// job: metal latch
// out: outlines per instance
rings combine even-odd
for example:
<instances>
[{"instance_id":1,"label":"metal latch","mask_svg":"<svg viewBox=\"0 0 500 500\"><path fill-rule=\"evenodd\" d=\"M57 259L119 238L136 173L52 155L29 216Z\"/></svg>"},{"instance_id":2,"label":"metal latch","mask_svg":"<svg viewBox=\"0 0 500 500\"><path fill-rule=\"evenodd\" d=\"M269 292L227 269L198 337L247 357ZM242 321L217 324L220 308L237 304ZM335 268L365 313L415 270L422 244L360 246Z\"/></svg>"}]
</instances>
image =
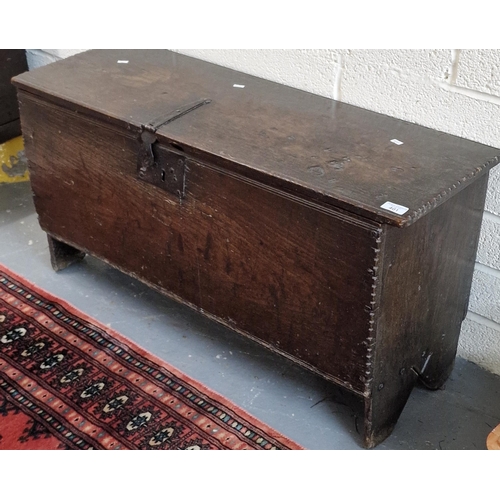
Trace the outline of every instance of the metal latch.
<instances>
[{"instance_id":1,"label":"metal latch","mask_svg":"<svg viewBox=\"0 0 500 500\"><path fill-rule=\"evenodd\" d=\"M166 150L157 150L156 155L153 147L158 140L157 135L158 129L202 106L211 102L209 99L203 99L182 107L169 114L152 121L148 124L142 126L140 137L140 145L138 154L137 173L139 179L154 185L182 199L185 195L186 171L186 158L182 154Z\"/></svg>"}]
</instances>

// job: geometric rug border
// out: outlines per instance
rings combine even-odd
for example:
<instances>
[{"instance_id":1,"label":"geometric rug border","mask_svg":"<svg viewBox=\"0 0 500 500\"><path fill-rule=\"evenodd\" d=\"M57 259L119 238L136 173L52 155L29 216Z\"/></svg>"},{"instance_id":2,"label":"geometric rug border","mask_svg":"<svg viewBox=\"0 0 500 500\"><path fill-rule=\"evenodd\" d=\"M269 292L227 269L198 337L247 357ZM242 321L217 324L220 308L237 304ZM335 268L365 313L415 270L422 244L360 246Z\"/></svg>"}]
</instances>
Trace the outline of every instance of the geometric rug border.
<instances>
[{"instance_id":1,"label":"geometric rug border","mask_svg":"<svg viewBox=\"0 0 500 500\"><path fill-rule=\"evenodd\" d=\"M166 370L204 394L236 412L239 416L271 437L292 450L305 450L302 446L280 433L249 413L244 409L232 402L232 401L201 383L137 344L133 341L114 329L103 324L96 319L77 308L64 299L56 296L5 266L0 261L0 270L12 278L46 298L49 301L59 305L71 313L106 333L107 335L128 346L138 354L146 358Z\"/></svg>"}]
</instances>

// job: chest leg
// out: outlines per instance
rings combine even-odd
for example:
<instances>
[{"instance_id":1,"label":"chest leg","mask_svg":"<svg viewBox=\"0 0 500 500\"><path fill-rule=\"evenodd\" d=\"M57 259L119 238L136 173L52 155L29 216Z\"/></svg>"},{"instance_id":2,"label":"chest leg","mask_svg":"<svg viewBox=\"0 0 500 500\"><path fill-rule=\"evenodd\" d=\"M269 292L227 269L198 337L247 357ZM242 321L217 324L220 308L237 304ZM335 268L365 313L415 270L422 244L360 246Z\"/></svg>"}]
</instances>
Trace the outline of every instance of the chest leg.
<instances>
[{"instance_id":1,"label":"chest leg","mask_svg":"<svg viewBox=\"0 0 500 500\"><path fill-rule=\"evenodd\" d=\"M51 260L51 264L55 272L65 269L74 263L81 261L85 257L85 253L67 244L56 239L49 235L47 235Z\"/></svg>"}]
</instances>

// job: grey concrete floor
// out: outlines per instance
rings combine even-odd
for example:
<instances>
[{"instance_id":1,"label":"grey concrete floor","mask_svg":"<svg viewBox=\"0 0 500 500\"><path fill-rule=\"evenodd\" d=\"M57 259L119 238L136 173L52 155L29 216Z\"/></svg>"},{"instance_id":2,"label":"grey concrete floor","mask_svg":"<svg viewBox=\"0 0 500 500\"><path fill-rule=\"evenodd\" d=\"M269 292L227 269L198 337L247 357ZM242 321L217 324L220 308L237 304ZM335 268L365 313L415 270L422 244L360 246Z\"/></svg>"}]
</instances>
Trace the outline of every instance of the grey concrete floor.
<instances>
[{"instance_id":1,"label":"grey concrete floor","mask_svg":"<svg viewBox=\"0 0 500 500\"><path fill-rule=\"evenodd\" d=\"M361 450L361 437L357 431L356 416L349 407L333 401L334 388L326 382L244 338L151 290L144 285L91 257L58 274L51 269L46 237L39 227L32 201L29 183L0 185L0 262L37 285L69 302L87 314L110 326L157 356L226 397L258 418L308 449L315 450ZM420 450L433 449L466 450L484 449L487 436L500 422L500 378L465 360L458 359L454 372L443 390L432 392L419 388L415 389L393 433L377 450Z\"/></svg>"}]
</instances>

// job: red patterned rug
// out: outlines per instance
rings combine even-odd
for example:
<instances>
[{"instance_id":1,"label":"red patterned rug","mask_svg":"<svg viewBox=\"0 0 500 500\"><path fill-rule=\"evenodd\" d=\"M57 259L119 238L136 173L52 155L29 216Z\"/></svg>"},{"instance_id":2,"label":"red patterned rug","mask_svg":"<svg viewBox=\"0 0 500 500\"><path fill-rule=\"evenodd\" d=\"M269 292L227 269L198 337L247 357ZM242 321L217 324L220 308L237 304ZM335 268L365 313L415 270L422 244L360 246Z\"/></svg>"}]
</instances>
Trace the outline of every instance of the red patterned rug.
<instances>
[{"instance_id":1,"label":"red patterned rug","mask_svg":"<svg viewBox=\"0 0 500 500\"><path fill-rule=\"evenodd\" d=\"M237 450L302 449L298 445L257 420L233 404L132 343L116 332L101 325L63 301L47 293L0 265L0 450L40 449L44 450L57 449L174 449L228 449Z\"/></svg>"}]
</instances>

